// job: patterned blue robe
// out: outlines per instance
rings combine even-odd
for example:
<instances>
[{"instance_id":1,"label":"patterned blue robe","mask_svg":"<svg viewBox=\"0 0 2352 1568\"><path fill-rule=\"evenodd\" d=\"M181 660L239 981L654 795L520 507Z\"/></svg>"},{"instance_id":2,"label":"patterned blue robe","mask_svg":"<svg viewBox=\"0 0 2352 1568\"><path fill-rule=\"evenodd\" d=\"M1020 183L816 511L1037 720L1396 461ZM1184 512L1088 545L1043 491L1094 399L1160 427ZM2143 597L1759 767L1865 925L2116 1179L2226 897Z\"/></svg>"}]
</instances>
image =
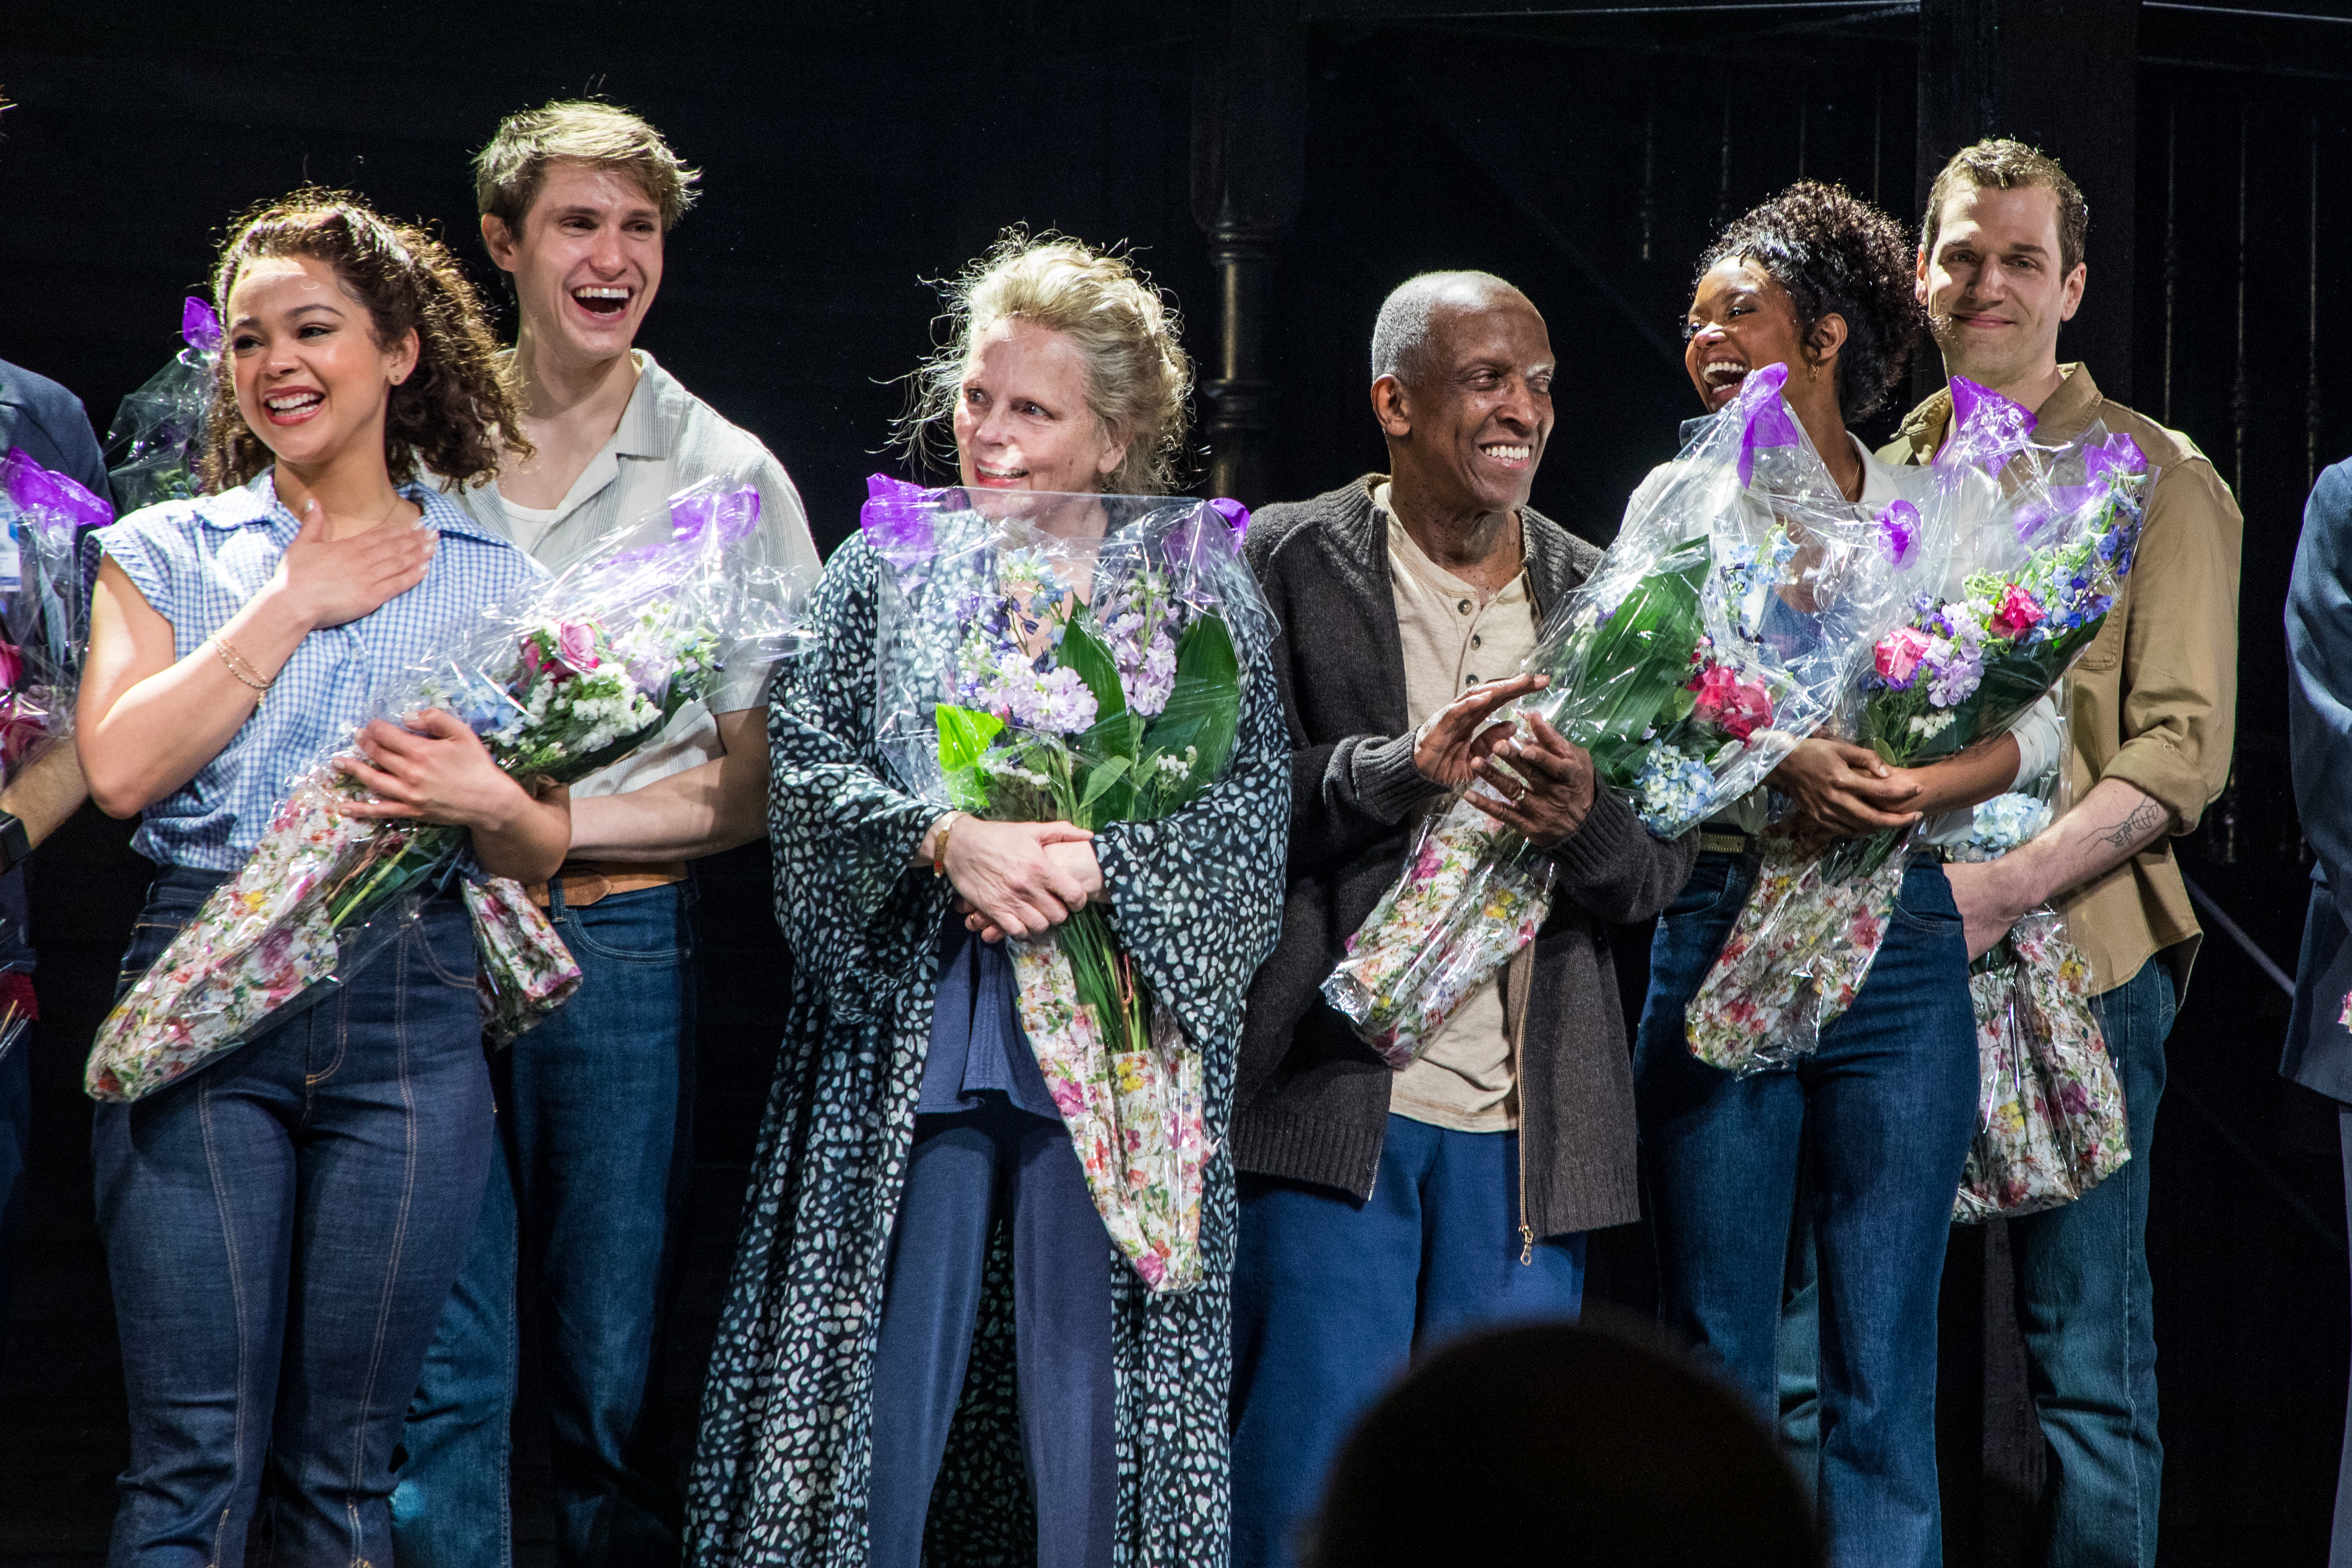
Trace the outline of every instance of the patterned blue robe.
<instances>
[{"instance_id":1,"label":"patterned blue robe","mask_svg":"<svg viewBox=\"0 0 2352 1568\"><path fill-rule=\"evenodd\" d=\"M950 889L911 857L939 808L898 789L874 741L878 559L861 535L835 553L814 601L814 648L783 674L771 711L771 827L778 921L796 958L781 1058L761 1135L728 1303L714 1350L688 1501L688 1563L851 1567L865 1563L873 1353L892 1230L905 1178L937 981L937 935ZM1096 835L1110 925L1205 1059L1207 1134L1218 1147L1203 1176L1203 1284L1185 1294L1152 1297L1105 1235L1101 1265L1112 1278L1119 1494L1114 1560L1123 1564L1223 1564L1226 1556L1230 1284L1236 1218L1233 1166L1223 1149L1244 990L1276 936L1289 811L1289 744L1271 669L1262 654L1248 669L1235 752L1224 779L1181 811L1157 822L1112 824ZM965 1390L933 1498L926 1560L960 1565L1034 1562L1034 1534L1014 1404L1009 1261L999 1229Z\"/></svg>"}]
</instances>

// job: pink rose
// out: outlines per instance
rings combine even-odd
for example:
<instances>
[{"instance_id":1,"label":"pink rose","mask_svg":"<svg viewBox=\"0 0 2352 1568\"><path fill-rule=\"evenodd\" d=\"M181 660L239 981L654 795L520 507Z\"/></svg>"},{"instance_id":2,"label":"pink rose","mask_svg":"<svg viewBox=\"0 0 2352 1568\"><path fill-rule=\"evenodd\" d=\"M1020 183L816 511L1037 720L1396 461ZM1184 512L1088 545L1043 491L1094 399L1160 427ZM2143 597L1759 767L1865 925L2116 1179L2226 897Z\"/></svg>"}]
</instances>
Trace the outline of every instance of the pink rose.
<instances>
[{"instance_id":1,"label":"pink rose","mask_svg":"<svg viewBox=\"0 0 2352 1568\"><path fill-rule=\"evenodd\" d=\"M1759 685L1741 682L1731 669L1719 664L1708 668L1688 687L1697 694L1693 716L1723 730L1736 739L1746 741L1758 727L1769 725L1774 715L1769 694Z\"/></svg>"},{"instance_id":2,"label":"pink rose","mask_svg":"<svg viewBox=\"0 0 2352 1568\"><path fill-rule=\"evenodd\" d=\"M1996 636L2014 639L2045 618L2046 612L2020 586L2010 584L1990 622L1990 628Z\"/></svg>"},{"instance_id":3,"label":"pink rose","mask_svg":"<svg viewBox=\"0 0 2352 1568\"><path fill-rule=\"evenodd\" d=\"M1928 635L1916 627L1899 627L1880 640L1875 648L1875 664L1878 674L1891 685L1899 687L1908 685L1919 662L1931 645Z\"/></svg>"},{"instance_id":4,"label":"pink rose","mask_svg":"<svg viewBox=\"0 0 2352 1568\"><path fill-rule=\"evenodd\" d=\"M0 641L0 690L14 691L23 678L25 665L22 652L17 646Z\"/></svg>"},{"instance_id":5,"label":"pink rose","mask_svg":"<svg viewBox=\"0 0 2352 1568\"><path fill-rule=\"evenodd\" d=\"M585 623L566 622L559 623L559 644L557 653L562 662L574 671L583 673L595 669L600 662L595 653L595 639L593 628Z\"/></svg>"}]
</instances>

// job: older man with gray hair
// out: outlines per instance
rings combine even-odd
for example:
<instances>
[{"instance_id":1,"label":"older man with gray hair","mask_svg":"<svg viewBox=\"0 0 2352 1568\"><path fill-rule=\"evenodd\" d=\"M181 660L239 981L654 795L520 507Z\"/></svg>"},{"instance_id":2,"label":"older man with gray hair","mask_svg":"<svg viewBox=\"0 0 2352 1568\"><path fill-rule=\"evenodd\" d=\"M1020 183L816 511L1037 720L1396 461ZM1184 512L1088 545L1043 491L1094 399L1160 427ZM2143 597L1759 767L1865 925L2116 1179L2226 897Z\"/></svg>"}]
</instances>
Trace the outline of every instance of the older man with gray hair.
<instances>
[{"instance_id":1,"label":"older man with gray hair","mask_svg":"<svg viewBox=\"0 0 2352 1568\"><path fill-rule=\"evenodd\" d=\"M1374 327L1370 398L1391 467L1310 500L1260 509L1244 548L1283 626L1274 656L1293 738L1293 810L1282 940L1250 993L1230 1136L1242 1197L1234 1292L1234 1568L1286 1563L1341 1436L1413 1355L1473 1326L1578 1312L1586 1230L1637 1218L1633 1087L1605 926L1655 915L1689 874L1696 837L1661 843L1594 780L1590 756L1539 721L1517 738L1492 716L1540 682L1517 674L1548 613L1594 569L1599 553L1527 505L1552 422L1553 359L1544 320L1519 290L1485 272L1418 276L1390 296ZM1318 994L1351 936L1402 871L1421 821L1475 778L1507 797L1494 812L1553 858L1558 873L1551 917L1502 975L1481 986L1405 1071L1390 1070Z\"/></svg>"}]
</instances>

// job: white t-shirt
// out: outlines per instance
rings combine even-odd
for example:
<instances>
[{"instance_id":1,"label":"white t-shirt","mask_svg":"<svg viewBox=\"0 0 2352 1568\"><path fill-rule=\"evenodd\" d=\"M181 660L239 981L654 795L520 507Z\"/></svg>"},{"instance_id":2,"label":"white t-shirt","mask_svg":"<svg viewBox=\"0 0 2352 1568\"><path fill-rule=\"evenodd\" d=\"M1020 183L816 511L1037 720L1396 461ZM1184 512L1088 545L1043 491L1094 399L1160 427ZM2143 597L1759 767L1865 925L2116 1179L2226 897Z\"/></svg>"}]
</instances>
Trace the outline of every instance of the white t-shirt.
<instances>
[{"instance_id":1,"label":"white t-shirt","mask_svg":"<svg viewBox=\"0 0 2352 1568\"><path fill-rule=\"evenodd\" d=\"M503 497L493 482L456 497L479 523L520 546L550 570L558 573L585 556L622 524L645 517L645 543L668 538L670 526L663 504L677 491L712 475L730 476L757 488L761 502L758 527L737 547L746 563L782 570L799 569L806 588L814 589L821 565L796 489L782 465L757 439L725 420L661 368L649 352L632 350L639 377L613 436L591 460L557 507L547 510L517 507ZM578 798L619 794L724 755L714 716L762 706L773 667L754 660L730 660L711 699L683 708L661 734L629 758L572 786Z\"/></svg>"}]
</instances>

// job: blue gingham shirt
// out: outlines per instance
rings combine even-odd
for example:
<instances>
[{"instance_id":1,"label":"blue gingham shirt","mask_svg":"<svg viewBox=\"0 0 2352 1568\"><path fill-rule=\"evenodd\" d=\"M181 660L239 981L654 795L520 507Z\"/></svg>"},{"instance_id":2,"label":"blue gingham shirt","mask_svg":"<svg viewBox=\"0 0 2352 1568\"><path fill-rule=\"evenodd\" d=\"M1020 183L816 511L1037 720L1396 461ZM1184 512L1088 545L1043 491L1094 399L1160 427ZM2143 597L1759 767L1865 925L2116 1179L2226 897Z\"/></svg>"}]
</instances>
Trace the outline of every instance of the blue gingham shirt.
<instances>
[{"instance_id":1,"label":"blue gingham shirt","mask_svg":"<svg viewBox=\"0 0 2352 1568\"><path fill-rule=\"evenodd\" d=\"M440 543L422 582L357 621L310 632L279 672L267 697L221 752L179 790L147 808L132 847L153 862L231 873L251 853L293 779L339 746L404 671L472 627L483 612L544 573L520 549L480 527L456 501L413 483L400 492L424 508L424 524L439 530ZM172 623L177 657L191 654L268 583L300 526L275 492L272 470L234 491L145 507L95 536L153 609Z\"/></svg>"}]
</instances>

